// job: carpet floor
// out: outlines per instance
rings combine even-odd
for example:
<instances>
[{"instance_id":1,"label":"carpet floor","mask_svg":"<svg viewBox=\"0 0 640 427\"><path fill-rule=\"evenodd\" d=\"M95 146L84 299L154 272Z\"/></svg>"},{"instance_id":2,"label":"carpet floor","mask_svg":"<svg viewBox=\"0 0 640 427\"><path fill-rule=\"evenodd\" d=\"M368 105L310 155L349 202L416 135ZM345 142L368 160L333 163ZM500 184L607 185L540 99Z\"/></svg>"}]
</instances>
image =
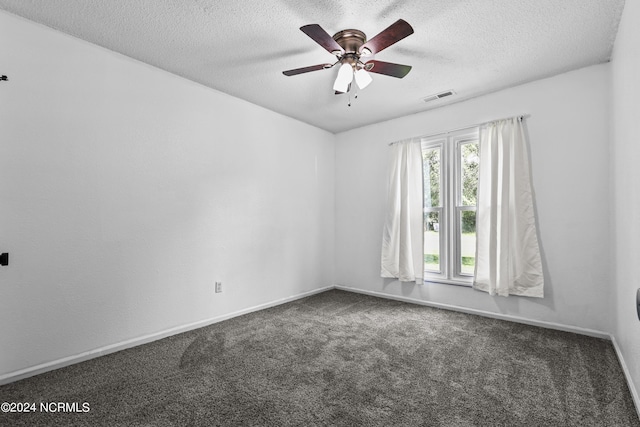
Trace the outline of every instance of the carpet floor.
<instances>
[{"instance_id":1,"label":"carpet floor","mask_svg":"<svg viewBox=\"0 0 640 427\"><path fill-rule=\"evenodd\" d=\"M55 411L38 410L30 413L0 413L0 425L7 426L315 426L640 426L639 420L612 344L606 340L340 291L333 290L57 370L0 387L0 402L43 402ZM74 404L70 407L55 407L55 402Z\"/></svg>"}]
</instances>

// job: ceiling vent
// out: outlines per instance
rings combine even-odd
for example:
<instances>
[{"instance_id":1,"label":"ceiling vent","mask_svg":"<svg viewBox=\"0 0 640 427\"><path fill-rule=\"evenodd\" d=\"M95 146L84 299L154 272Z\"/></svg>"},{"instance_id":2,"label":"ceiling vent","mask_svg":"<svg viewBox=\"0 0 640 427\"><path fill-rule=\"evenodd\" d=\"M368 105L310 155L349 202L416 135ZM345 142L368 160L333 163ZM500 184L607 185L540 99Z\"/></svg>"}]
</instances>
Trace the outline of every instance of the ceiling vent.
<instances>
[{"instance_id":1,"label":"ceiling vent","mask_svg":"<svg viewBox=\"0 0 640 427\"><path fill-rule=\"evenodd\" d=\"M455 93L452 89L447 91L436 94L428 96L422 99L425 102L429 102L433 101L450 96L455 94Z\"/></svg>"}]
</instances>

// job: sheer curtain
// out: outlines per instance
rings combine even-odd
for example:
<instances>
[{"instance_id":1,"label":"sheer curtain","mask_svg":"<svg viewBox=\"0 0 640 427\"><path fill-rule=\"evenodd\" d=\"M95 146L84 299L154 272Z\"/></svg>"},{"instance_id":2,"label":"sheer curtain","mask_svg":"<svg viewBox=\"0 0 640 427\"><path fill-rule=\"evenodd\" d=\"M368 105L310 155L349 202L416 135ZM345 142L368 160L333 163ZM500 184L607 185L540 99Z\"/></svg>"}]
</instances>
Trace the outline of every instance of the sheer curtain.
<instances>
[{"instance_id":1,"label":"sheer curtain","mask_svg":"<svg viewBox=\"0 0 640 427\"><path fill-rule=\"evenodd\" d=\"M385 278L395 278L405 282L414 281L421 284L423 280L423 228L422 159L420 140L409 140L396 143L391 146L391 154L389 168L387 214L383 231L381 262L381 276Z\"/></svg>"},{"instance_id":2,"label":"sheer curtain","mask_svg":"<svg viewBox=\"0 0 640 427\"><path fill-rule=\"evenodd\" d=\"M519 117L488 123L481 126L479 143L480 161L477 215L476 221L477 231L476 266L473 288L502 296L515 295L534 297L543 297L543 276L536 228L526 139L521 119Z\"/></svg>"}]
</instances>

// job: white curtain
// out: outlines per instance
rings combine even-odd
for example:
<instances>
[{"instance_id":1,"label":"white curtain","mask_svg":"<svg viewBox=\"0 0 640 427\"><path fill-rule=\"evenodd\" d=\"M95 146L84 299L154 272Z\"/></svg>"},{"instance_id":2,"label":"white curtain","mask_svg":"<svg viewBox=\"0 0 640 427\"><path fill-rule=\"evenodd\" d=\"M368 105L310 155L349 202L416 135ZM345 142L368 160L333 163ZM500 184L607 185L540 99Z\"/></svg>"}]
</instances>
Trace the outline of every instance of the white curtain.
<instances>
[{"instance_id":1,"label":"white curtain","mask_svg":"<svg viewBox=\"0 0 640 427\"><path fill-rule=\"evenodd\" d=\"M480 160L479 181L478 185L476 269L473 288L502 296L515 295L534 297L543 297L543 275L536 228L526 138L520 117L485 124L481 127L479 144Z\"/></svg>"},{"instance_id":2,"label":"white curtain","mask_svg":"<svg viewBox=\"0 0 640 427\"><path fill-rule=\"evenodd\" d=\"M397 142L391 146L391 155L389 169L387 211L383 234L381 261L381 276L385 278L395 278L405 282L414 281L421 284L423 280L423 228L422 159L420 140Z\"/></svg>"}]
</instances>

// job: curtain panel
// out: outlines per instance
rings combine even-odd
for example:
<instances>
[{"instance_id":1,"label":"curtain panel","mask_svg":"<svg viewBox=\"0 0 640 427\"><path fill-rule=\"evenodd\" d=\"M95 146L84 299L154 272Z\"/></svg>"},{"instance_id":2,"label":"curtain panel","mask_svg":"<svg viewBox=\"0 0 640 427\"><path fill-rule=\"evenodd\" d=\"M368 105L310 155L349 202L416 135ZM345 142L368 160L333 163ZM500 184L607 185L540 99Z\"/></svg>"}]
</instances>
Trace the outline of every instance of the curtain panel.
<instances>
[{"instance_id":1,"label":"curtain panel","mask_svg":"<svg viewBox=\"0 0 640 427\"><path fill-rule=\"evenodd\" d=\"M536 227L526 138L523 125L519 117L484 124L480 129L479 152L480 160L476 225L477 229L475 274L473 288L500 296L516 295L542 298L544 281Z\"/></svg>"},{"instance_id":2,"label":"curtain panel","mask_svg":"<svg viewBox=\"0 0 640 427\"><path fill-rule=\"evenodd\" d=\"M410 282L423 283L423 266L424 262L423 247L423 227L422 154L420 140L409 140L392 144L389 168L387 211L383 232L381 259L381 278L394 278L404 282Z\"/></svg>"}]
</instances>

